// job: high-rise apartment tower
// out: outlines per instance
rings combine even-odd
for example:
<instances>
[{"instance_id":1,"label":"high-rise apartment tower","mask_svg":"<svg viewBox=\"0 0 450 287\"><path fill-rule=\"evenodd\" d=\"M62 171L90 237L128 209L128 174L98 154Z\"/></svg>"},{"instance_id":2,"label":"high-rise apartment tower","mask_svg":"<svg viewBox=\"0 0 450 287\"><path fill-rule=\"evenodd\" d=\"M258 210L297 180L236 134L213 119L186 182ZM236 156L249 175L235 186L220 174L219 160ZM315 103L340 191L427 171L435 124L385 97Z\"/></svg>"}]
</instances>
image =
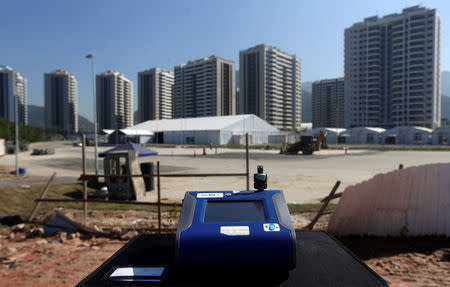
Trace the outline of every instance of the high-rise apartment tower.
<instances>
[{"instance_id":1,"label":"high-rise apartment tower","mask_svg":"<svg viewBox=\"0 0 450 287\"><path fill-rule=\"evenodd\" d=\"M319 127L325 127L344 128L344 78L338 78L336 79L331 79L316 81L312 83L312 123L314 128Z\"/></svg>"},{"instance_id":2,"label":"high-rise apartment tower","mask_svg":"<svg viewBox=\"0 0 450 287\"><path fill-rule=\"evenodd\" d=\"M0 66L0 117L4 118L11 122L15 122L15 97L17 97L18 103L17 109L18 115L19 123L23 124L28 125L27 91L27 83L26 79L22 77L19 73L15 71L11 68L7 66Z\"/></svg>"},{"instance_id":3,"label":"high-rise apartment tower","mask_svg":"<svg viewBox=\"0 0 450 287\"><path fill-rule=\"evenodd\" d=\"M398 126L418 126L433 128L440 126L440 103L441 99L440 66L440 45L441 23L440 17L436 9L429 9L418 6L403 9L402 14L392 14L380 18L376 16L367 18L345 30L345 127L364 126L382 127L387 128Z\"/></svg>"},{"instance_id":4,"label":"high-rise apartment tower","mask_svg":"<svg viewBox=\"0 0 450 287\"><path fill-rule=\"evenodd\" d=\"M55 71L44 74L45 121L46 128L59 132L68 137L78 132L78 82L74 76L63 70L55 70Z\"/></svg>"},{"instance_id":5,"label":"high-rise apartment tower","mask_svg":"<svg viewBox=\"0 0 450 287\"><path fill-rule=\"evenodd\" d=\"M240 88L239 92L240 104L243 108L243 114L254 114L265 120L270 124L280 129L287 130L299 130L301 123L301 62L298 58L272 46L262 44L240 52Z\"/></svg>"},{"instance_id":6,"label":"high-rise apartment tower","mask_svg":"<svg viewBox=\"0 0 450 287\"><path fill-rule=\"evenodd\" d=\"M97 119L99 130L106 129L122 129L133 125L134 123L133 116L134 118L133 99L133 82L129 80L121 73L114 71L107 71L96 76L96 81Z\"/></svg>"},{"instance_id":7,"label":"high-rise apartment tower","mask_svg":"<svg viewBox=\"0 0 450 287\"><path fill-rule=\"evenodd\" d=\"M150 120L171 119L173 116L173 97L174 73L160 68L154 68L138 73L138 121L142 122Z\"/></svg>"},{"instance_id":8,"label":"high-rise apartment tower","mask_svg":"<svg viewBox=\"0 0 450 287\"><path fill-rule=\"evenodd\" d=\"M175 77L173 107L173 112L174 118L183 118L198 117L215 116L234 115L236 111L235 67L234 62L213 55L209 57L189 62L175 67L174 70Z\"/></svg>"}]
</instances>

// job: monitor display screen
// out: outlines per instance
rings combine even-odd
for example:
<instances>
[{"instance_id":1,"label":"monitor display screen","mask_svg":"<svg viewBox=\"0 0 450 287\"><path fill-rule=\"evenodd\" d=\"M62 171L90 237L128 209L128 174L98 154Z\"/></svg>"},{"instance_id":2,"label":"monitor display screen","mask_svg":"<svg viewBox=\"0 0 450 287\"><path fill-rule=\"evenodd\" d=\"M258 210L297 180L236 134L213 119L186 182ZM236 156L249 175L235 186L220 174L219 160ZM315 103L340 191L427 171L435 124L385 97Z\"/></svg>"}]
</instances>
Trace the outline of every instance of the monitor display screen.
<instances>
[{"instance_id":1,"label":"monitor display screen","mask_svg":"<svg viewBox=\"0 0 450 287\"><path fill-rule=\"evenodd\" d=\"M206 205L205 215L204 218L204 222L261 222L266 221L266 216L263 203L261 200L254 200L252 201L208 201Z\"/></svg>"}]
</instances>

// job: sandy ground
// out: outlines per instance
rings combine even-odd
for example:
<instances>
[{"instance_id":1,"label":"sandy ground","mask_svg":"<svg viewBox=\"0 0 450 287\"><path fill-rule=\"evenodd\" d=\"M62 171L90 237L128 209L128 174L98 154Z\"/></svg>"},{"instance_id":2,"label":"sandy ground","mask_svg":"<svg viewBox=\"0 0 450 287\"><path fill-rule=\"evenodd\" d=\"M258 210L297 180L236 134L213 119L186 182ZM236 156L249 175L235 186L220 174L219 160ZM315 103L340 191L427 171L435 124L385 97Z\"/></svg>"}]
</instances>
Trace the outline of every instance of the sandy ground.
<instances>
[{"instance_id":1,"label":"sandy ground","mask_svg":"<svg viewBox=\"0 0 450 287\"><path fill-rule=\"evenodd\" d=\"M401 162L405 167L429 163L446 162L450 161L450 152L446 151L378 151L350 150L346 156L342 150L322 150L310 156L296 155L298 156L279 155L277 150L250 150L250 170L251 176L256 170L257 165L263 165L269 177L268 185L269 189L283 189L288 202L306 203L315 202L327 195L336 181L341 180L340 192L348 185L355 184L370 178L380 172L386 172L397 168ZM51 142L35 144L31 146L29 151L20 154L20 166L27 168L27 176L19 179L0 177L0 186L45 183L53 172L57 172L56 183L75 182L81 173L81 148L72 146L70 142ZM162 173L245 173L245 150L225 149L211 150L207 148L208 155L203 157L201 149L184 148L180 147L172 148L161 148L154 148L159 152L158 156L142 158L142 161L160 161ZM170 201L181 201L186 190L238 190L245 189L246 184L245 177L210 177L206 178L161 178L162 199ZM35 156L30 156L32 148L50 148L55 148L55 155ZM94 173L94 147L87 147L87 167L89 173ZM8 155L0 158L0 167L13 167L15 162L15 155ZM156 192L150 192L145 200L153 202L156 198ZM103 160L100 158L100 171L103 172ZM111 147L100 147L99 151L105 151ZM197 157L193 156L195 151Z\"/></svg>"}]
</instances>

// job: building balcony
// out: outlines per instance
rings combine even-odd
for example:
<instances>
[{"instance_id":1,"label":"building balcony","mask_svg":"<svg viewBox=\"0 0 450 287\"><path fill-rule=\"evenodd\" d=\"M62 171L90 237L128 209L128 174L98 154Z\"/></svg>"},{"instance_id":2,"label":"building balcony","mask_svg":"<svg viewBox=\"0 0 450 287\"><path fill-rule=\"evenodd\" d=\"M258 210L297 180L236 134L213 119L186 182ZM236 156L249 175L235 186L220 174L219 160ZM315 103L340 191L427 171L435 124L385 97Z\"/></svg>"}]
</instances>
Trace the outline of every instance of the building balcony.
<instances>
[{"instance_id":1,"label":"building balcony","mask_svg":"<svg viewBox=\"0 0 450 287\"><path fill-rule=\"evenodd\" d=\"M415 28L420 27L425 25L425 21L422 19L418 20L416 20L410 21L410 28Z\"/></svg>"},{"instance_id":2,"label":"building balcony","mask_svg":"<svg viewBox=\"0 0 450 287\"><path fill-rule=\"evenodd\" d=\"M412 80L413 81L421 80L422 84L424 82L424 78L425 78L424 74L420 74L416 75L414 74L410 74L408 78L409 78L411 84Z\"/></svg>"},{"instance_id":3,"label":"building balcony","mask_svg":"<svg viewBox=\"0 0 450 287\"><path fill-rule=\"evenodd\" d=\"M417 68L421 68L420 70L424 70L425 68L425 66L423 62L415 63L411 63L410 61L409 65L409 69L411 70ZM420 69L417 69L415 70L419 70Z\"/></svg>"},{"instance_id":4,"label":"building balcony","mask_svg":"<svg viewBox=\"0 0 450 287\"><path fill-rule=\"evenodd\" d=\"M409 42L409 46L412 48L424 48L425 46L425 41L421 40L410 40Z\"/></svg>"},{"instance_id":5,"label":"building balcony","mask_svg":"<svg viewBox=\"0 0 450 287\"><path fill-rule=\"evenodd\" d=\"M396 80L392 80L391 83L392 87L402 86L404 82L404 81L403 79L400 79Z\"/></svg>"}]
</instances>

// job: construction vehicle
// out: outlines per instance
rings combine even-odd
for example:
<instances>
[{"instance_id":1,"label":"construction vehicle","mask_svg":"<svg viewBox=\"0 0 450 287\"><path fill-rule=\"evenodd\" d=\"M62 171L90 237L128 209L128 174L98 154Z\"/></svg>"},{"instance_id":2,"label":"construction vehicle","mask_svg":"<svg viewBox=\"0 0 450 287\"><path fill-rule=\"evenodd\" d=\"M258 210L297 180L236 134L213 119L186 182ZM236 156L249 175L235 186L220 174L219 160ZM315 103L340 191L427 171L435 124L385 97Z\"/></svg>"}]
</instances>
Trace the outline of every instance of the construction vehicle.
<instances>
[{"instance_id":1,"label":"construction vehicle","mask_svg":"<svg viewBox=\"0 0 450 287\"><path fill-rule=\"evenodd\" d=\"M292 144L288 144L287 146L282 146L280 150L280 154L288 154L293 155L297 154L301 150L303 155L310 155L314 153L315 140L313 135L301 135L300 139L301 140Z\"/></svg>"},{"instance_id":2,"label":"construction vehicle","mask_svg":"<svg viewBox=\"0 0 450 287\"><path fill-rule=\"evenodd\" d=\"M321 130L320 130L314 145L314 151L318 151L321 149L319 148L326 149L328 148L327 140L326 142L326 137L323 131Z\"/></svg>"},{"instance_id":3,"label":"construction vehicle","mask_svg":"<svg viewBox=\"0 0 450 287\"><path fill-rule=\"evenodd\" d=\"M325 134L324 133L321 129L320 131L319 134L319 138L321 145L319 146L323 149L327 149L328 147L328 146Z\"/></svg>"}]
</instances>

